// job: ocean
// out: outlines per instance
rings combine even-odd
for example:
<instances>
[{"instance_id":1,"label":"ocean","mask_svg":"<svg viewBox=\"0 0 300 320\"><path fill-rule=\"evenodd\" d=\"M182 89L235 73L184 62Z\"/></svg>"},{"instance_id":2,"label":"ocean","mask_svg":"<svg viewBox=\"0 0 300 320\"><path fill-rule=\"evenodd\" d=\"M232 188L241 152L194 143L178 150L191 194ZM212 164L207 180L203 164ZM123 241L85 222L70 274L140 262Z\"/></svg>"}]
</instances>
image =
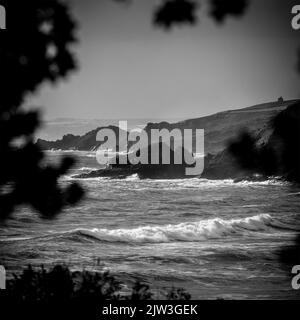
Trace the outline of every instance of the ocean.
<instances>
[{"instance_id":1,"label":"ocean","mask_svg":"<svg viewBox=\"0 0 300 320\"><path fill-rule=\"evenodd\" d=\"M291 288L291 271L279 261L279 253L281 249L292 245L296 235L300 230L300 188L275 179L263 182L245 182L235 183L231 180L215 181L195 178L176 180L140 180L136 175L122 180L113 180L105 178L86 179L79 181L86 190L86 198L74 207L67 208L54 220L44 220L30 208L21 208L0 227L0 262L5 265L9 278L29 264L50 266L59 263L67 263L73 270L109 270L125 283L124 291L137 279L150 284L156 297L172 286L185 288L196 299L292 299L299 298L299 293ZM77 165L59 182L64 185L74 181L72 175L98 168L94 154L90 152L47 152L47 159L54 164L64 155L74 155L77 159Z\"/></svg>"}]
</instances>

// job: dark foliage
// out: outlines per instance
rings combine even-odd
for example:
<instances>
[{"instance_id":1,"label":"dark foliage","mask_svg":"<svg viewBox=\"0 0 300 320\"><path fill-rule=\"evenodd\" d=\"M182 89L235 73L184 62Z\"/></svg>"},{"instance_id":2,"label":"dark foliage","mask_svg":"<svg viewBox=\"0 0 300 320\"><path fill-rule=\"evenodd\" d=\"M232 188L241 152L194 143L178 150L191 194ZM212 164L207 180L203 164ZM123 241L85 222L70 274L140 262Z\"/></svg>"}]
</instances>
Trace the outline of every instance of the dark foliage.
<instances>
[{"instance_id":1,"label":"dark foliage","mask_svg":"<svg viewBox=\"0 0 300 320\"><path fill-rule=\"evenodd\" d=\"M0 68L1 72L0 83L1 92L0 103L0 219L6 218L18 205L29 204L45 217L50 217L58 213L65 205L74 204L81 198L83 192L77 184L71 184L65 188L59 187L57 182L60 176L66 173L73 164L73 160L68 158L63 160L60 166L54 167L43 165L44 156L40 149L34 144L33 135L39 124L39 117L36 111L27 112L21 109L22 104L27 95L35 92L42 83L49 81L54 83L68 75L75 67L75 62L69 46L75 42L75 24L65 4L55 0L35 0L27 1L7 0L2 2L8 13L7 22L7 30L1 34L0 49Z\"/></svg>"},{"instance_id":2,"label":"dark foliage","mask_svg":"<svg viewBox=\"0 0 300 320\"><path fill-rule=\"evenodd\" d=\"M185 290L181 288L175 288L173 287L167 294L167 300L189 300L191 299L191 295Z\"/></svg>"},{"instance_id":3,"label":"dark foliage","mask_svg":"<svg viewBox=\"0 0 300 320\"><path fill-rule=\"evenodd\" d=\"M121 288L119 282L107 272L99 273L84 271L78 271L72 272L66 265L57 265L47 271L43 266L39 269L34 269L29 265L20 276L14 275L14 279L8 281L7 286L7 294L10 299L17 303L25 302L29 304L38 303L67 303L72 301L89 302L97 303L102 300L115 299L119 298L118 292Z\"/></svg>"},{"instance_id":4,"label":"dark foliage","mask_svg":"<svg viewBox=\"0 0 300 320\"><path fill-rule=\"evenodd\" d=\"M278 166L277 161L274 150L268 145L258 146L256 138L255 138L245 131L238 137L236 141L230 143L229 148L229 152L234 156L238 163L243 169L248 170L250 174L260 173L267 176L271 176L277 173Z\"/></svg>"},{"instance_id":5,"label":"dark foliage","mask_svg":"<svg viewBox=\"0 0 300 320\"><path fill-rule=\"evenodd\" d=\"M69 72L75 68L75 63L74 58L69 49L69 45L75 42L74 32L75 30L75 24L66 6L59 1L55 0L38 0L24 1L10 0L8 1L2 1L8 13L7 21L8 27L1 39L0 58L1 77L0 81L1 89L1 111L12 112L12 107L16 108L20 106L26 94L34 92L41 83L47 80L54 82L60 78L67 76Z\"/></svg>"},{"instance_id":6,"label":"dark foliage","mask_svg":"<svg viewBox=\"0 0 300 320\"><path fill-rule=\"evenodd\" d=\"M231 15L237 17L242 16L245 12L247 8L248 4L248 0L211 0L211 11L210 13L213 18L219 23L220 23L224 22L225 18L226 18Z\"/></svg>"},{"instance_id":7,"label":"dark foliage","mask_svg":"<svg viewBox=\"0 0 300 320\"><path fill-rule=\"evenodd\" d=\"M147 284L141 283L138 280L134 285L132 289L132 293L131 294L128 298L130 300L149 300L151 299L153 295L151 291L150 292L150 288Z\"/></svg>"},{"instance_id":8,"label":"dark foliage","mask_svg":"<svg viewBox=\"0 0 300 320\"><path fill-rule=\"evenodd\" d=\"M200 6L198 1L194 0L167 0L162 3L156 10L154 13L154 24L164 28L168 29L175 25L186 24L194 25L198 22L197 11ZM220 23L224 22L225 19L230 16L238 17L243 15L247 8L248 4L248 0L209 0L211 8L210 13L211 16L216 22Z\"/></svg>"},{"instance_id":9,"label":"dark foliage","mask_svg":"<svg viewBox=\"0 0 300 320\"><path fill-rule=\"evenodd\" d=\"M194 25L197 21L196 11L199 6L197 2L189 0L169 0L160 5L156 10L154 14L154 24L163 27L167 29L171 28L174 24L189 24Z\"/></svg>"},{"instance_id":10,"label":"dark foliage","mask_svg":"<svg viewBox=\"0 0 300 320\"><path fill-rule=\"evenodd\" d=\"M121 294L122 285L117 279L108 272L72 271L65 265L57 265L47 270L43 266L39 269L35 269L29 266L19 275L14 275L15 278L7 281L6 299L17 304L24 303L31 305L41 303L59 304L78 303L88 304L97 307L103 300L151 300L154 295L147 284L138 281L132 286L131 293L125 294ZM173 288L164 295L169 300L189 300L191 295L181 288Z\"/></svg>"},{"instance_id":11,"label":"dark foliage","mask_svg":"<svg viewBox=\"0 0 300 320\"><path fill-rule=\"evenodd\" d=\"M230 151L236 159L240 166L246 169L266 175L279 175L291 182L296 184L300 184L300 103L297 103L280 112L273 120L272 125L273 132L268 143L262 146L258 146L257 139L248 133L244 133L234 142L228 147ZM300 234L296 239L295 244L280 251L280 257L282 262L286 265L292 266L300 263Z\"/></svg>"},{"instance_id":12,"label":"dark foliage","mask_svg":"<svg viewBox=\"0 0 300 320\"><path fill-rule=\"evenodd\" d=\"M257 144L259 139L246 132L242 133L237 139L237 140L230 143L229 150L241 167L250 171L268 176L275 175L283 176L286 180L297 183L300 182L300 103L295 103L278 114L272 121L271 127L273 131L268 142L262 145Z\"/></svg>"},{"instance_id":13,"label":"dark foliage","mask_svg":"<svg viewBox=\"0 0 300 320\"><path fill-rule=\"evenodd\" d=\"M300 183L300 103L297 103L281 112L274 120L273 124L275 137L279 137L281 143L280 147L281 147L279 154L280 159L279 162L279 168L285 175L288 180L293 182Z\"/></svg>"}]
</instances>

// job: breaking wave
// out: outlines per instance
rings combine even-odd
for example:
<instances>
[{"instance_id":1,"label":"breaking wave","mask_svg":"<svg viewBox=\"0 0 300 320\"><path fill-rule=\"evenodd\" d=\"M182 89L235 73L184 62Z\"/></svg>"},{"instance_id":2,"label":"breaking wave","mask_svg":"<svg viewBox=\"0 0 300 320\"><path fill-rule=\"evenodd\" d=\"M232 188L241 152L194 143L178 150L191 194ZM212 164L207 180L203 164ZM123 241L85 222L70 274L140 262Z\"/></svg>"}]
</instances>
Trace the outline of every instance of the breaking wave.
<instances>
[{"instance_id":1,"label":"breaking wave","mask_svg":"<svg viewBox=\"0 0 300 320\"><path fill-rule=\"evenodd\" d=\"M146 226L129 229L77 229L72 231L75 233L93 238L101 241L112 242L141 243L161 243L181 241L190 242L195 242L210 239L217 239L228 236L239 235L243 235L250 232L272 232L272 229L299 230L296 226L285 224L273 218L268 214L261 214L255 216L239 219L224 220L219 218L206 220L195 222L187 222L174 225L152 226Z\"/></svg>"}]
</instances>

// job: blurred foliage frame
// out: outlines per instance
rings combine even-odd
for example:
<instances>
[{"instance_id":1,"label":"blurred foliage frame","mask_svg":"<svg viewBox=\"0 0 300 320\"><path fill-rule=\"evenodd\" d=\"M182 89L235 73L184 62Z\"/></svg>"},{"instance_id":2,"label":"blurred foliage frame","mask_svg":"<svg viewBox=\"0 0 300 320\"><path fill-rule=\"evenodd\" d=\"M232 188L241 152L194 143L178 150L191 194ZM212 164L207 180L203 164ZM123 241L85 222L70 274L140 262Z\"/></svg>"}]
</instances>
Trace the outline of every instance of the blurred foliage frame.
<instances>
[{"instance_id":1,"label":"blurred foliage frame","mask_svg":"<svg viewBox=\"0 0 300 320\"><path fill-rule=\"evenodd\" d=\"M76 61L70 47L76 42L75 32L76 24L67 7L63 2L55 0L34 0L28 1L6 0L1 2L7 13L7 28L0 36L0 139L0 219L4 220L20 205L30 205L44 217L49 218L54 216L66 206L76 204L83 197L83 189L76 183L72 183L65 187L59 186L58 179L67 172L74 162L72 158L66 158L56 167L44 164L44 154L34 142L34 133L40 123L38 111L24 111L21 107L26 97L36 91L40 85L48 81L54 83L66 77L76 69Z\"/></svg>"}]
</instances>

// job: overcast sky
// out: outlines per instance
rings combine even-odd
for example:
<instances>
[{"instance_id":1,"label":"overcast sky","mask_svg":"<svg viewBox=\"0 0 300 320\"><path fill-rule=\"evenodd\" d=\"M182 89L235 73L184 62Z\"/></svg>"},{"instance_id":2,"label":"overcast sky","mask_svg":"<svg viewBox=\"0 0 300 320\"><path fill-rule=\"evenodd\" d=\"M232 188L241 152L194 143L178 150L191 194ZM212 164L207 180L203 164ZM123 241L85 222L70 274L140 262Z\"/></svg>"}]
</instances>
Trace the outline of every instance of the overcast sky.
<instances>
[{"instance_id":1,"label":"overcast sky","mask_svg":"<svg viewBox=\"0 0 300 320\"><path fill-rule=\"evenodd\" d=\"M72 11L79 24L78 34L79 42L73 49L76 54L80 68L67 80L53 87L49 84L44 85L35 97L28 99L27 105L42 106L44 118L50 119L62 117L92 119L166 118L189 118L202 116L224 110L244 107L277 99L281 95L287 99L300 97L299 77L296 71L296 52L300 44L300 31L291 31L291 8L294 1L280 0L252 0L247 15L240 19L229 18L223 26L218 26L207 17L207 9L203 5L200 14L200 23L195 27L176 28L168 32L158 29L151 24L153 8L160 1L154 0L132 0L131 5L121 5L110 0L69 0Z\"/></svg>"}]
</instances>

